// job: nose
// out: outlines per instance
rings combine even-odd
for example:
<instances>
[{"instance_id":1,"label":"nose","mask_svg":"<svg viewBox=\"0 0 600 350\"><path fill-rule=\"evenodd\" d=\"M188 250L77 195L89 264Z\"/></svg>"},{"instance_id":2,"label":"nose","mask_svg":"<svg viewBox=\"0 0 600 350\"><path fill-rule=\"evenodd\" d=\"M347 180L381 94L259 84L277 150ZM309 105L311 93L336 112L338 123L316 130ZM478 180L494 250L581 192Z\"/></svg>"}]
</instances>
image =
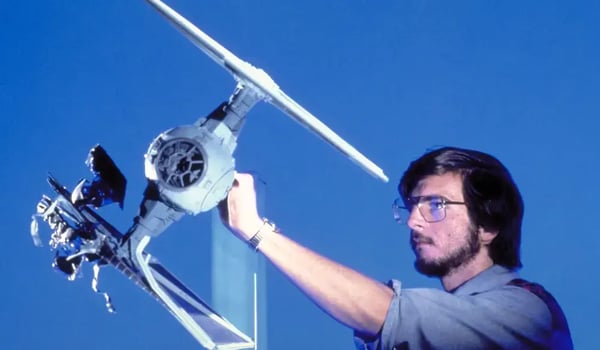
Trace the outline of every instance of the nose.
<instances>
[{"instance_id":1,"label":"nose","mask_svg":"<svg viewBox=\"0 0 600 350\"><path fill-rule=\"evenodd\" d=\"M407 224L411 230L419 231L421 229L425 226L426 222L424 218L421 214L417 206L414 206L411 211L407 220Z\"/></svg>"}]
</instances>

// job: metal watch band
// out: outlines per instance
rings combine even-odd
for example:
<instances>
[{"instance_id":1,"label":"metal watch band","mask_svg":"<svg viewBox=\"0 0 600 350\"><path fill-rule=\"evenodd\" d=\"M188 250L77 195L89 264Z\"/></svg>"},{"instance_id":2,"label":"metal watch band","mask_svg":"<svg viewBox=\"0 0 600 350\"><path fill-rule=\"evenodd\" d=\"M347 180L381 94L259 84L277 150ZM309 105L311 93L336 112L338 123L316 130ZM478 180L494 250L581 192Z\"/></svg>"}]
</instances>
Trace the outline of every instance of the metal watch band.
<instances>
[{"instance_id":1,"label":"metal watch band","mask_svg":"<svg viewBox=\"0 0 600 350\"><path fill-rule=\"evenodd\" d=\"M274 223L265 218L264 217L262 226L258 230L247 242L248 244L253 250L258 251L259 245L265 236L271 233L277 233L278 231Z\"/></svg>"}]
</instances>

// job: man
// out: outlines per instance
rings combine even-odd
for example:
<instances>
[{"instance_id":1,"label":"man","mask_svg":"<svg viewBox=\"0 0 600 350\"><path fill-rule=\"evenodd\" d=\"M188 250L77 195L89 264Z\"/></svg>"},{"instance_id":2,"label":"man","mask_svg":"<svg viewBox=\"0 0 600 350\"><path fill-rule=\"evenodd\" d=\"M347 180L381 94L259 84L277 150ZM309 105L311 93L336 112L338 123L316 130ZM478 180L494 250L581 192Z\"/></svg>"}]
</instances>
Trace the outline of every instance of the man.
<instances>
[{"instance_id":1,"label":"man","mask_svg":"<svg viewBox=\"0 0 600 350\"><path fill-rule=\"evenodd\" d=\"M253 178L246 174L237 174L234 186L220 207L223 220L238 237L263 254L313 301L335 319L354 330L358 349L572 349L573 345L564 315L553 297L540 286L520 279L515 271L521 267L519 250L523 209L522 198L508 171L496 158L478 151L446 147L429 152L410 164L399 185L400 198L393 203L396 220L408 225L411 231L411 246L416 256L415 267L420 272L440 279L444 289L402 289L399 281L393 280L386 285L326 258L298 244L281 233L267 220L261 219L257 212Z\"/></svg>"}]
</instances>

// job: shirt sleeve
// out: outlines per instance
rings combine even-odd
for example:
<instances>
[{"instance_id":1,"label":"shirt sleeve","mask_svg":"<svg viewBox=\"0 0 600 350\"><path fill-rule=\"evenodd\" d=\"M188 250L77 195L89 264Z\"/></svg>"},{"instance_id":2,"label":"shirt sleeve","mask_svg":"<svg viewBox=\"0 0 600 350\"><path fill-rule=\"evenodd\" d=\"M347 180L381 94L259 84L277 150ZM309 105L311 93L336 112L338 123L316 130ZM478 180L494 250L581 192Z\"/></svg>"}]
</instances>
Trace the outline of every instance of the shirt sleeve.
<instances>
[{"instance_id":1,"label":"shirt sleeve","mask_svg":"<svg viewBox=\"0 0 600 350\"><path fill-rule=\"evenodd\" d=\"M540 298L521 288L507 285L496 289L469 295L456 295L440 290L423 288L402 290L400 282L392 279L389 284L394 289L394 295L381 330L376 339L364 339L355 333L355 343L360 350L424 349L491 349L498 348L507 349L550 348L552 325L551 315L546 305Z\"/></svg>"}]
</instances>

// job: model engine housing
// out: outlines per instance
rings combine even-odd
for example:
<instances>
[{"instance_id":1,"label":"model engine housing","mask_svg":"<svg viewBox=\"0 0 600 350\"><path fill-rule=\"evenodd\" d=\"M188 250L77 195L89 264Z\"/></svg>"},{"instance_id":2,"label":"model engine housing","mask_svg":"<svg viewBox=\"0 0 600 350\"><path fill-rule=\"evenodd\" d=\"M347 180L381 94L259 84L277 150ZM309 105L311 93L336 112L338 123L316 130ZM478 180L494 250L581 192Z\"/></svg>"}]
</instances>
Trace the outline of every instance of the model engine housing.
<instances>
[{"instance_id":1,"label":"model engine housing","mask_svg":"<svg viewBox=\"0 0 600 350\"><path fill-rule=\"evenodd\" d=\"M203 126L189 125L170 129L160 134L150 145L145 157L145 175L148 180L156 182L159 189L161 198L175 207L194 215L214 208L221 200L225 198L233 182L234 176L235 162L229 148L223 143L223 139L213 133Z\"/></svg>"}]
</instances>

